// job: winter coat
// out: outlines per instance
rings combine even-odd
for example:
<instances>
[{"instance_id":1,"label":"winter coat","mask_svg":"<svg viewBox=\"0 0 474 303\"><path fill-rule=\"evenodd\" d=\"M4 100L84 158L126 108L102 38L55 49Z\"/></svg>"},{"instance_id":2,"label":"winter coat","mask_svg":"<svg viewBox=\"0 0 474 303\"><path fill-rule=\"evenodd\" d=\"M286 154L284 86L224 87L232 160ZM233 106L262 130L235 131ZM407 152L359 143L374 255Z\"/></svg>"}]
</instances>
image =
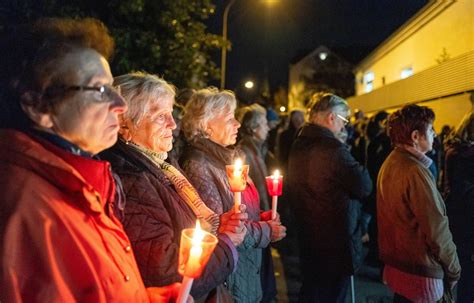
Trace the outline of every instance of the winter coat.
<instances>
[{"instance_id":1,"label":"winter coat","mask_svg":"<svg viewBox=\"0 0 474 303\"><path fill-rule=\"evenodd\" d=\"M170 181L161 170L155 164L139 151L120 140L110 149L101 153L101 157L111 162L113 170L120 176L127 201L125 208L125 215L123 224L132 244L143 280L147 286L162 286L176 282L181 282L182 277L178 272L178 260L181 232L184 228L194 228L197 219L190 207L181 198ZM202 275L194 281L191 293L198 300L224 281L234 268L233 248L237 259L237 253L233 244L226 235L220 233L218 244L207 265Z\"/></svg>"},{"instance_id":2,"label":"winter coat","mask_svg":"<svg viewBox=\"0 0 474 303\"><path fill-rule=\"evenodd\" d=\"M2 129L0 133L0 189L2 196L0 203L1 214L0 225L0 287L2 291L0 300L4 302L149 302L147 292L141 278L129 240L120 222L111 212L115 189L109 163L75 155L46 141L18 131Z\"/></svg>"},{"instance_id":3,"label":"winter coat","mask_svg":"<svg viewBox=\"0 0 474 303\"><path fill-rule=\"evenodd\" d=\"M453 242L443 199L437 189L436 184L429 170L422 162L409 152L400 148L395 148L391 153L382 166L377 181L377 212L378 220L380 257L384 263L404 272L420 276L455 281L459 279L460 273L460 266L456 251L456 247Z\"/></svg>"},{"instance_id":4,"label":"winter coat","mask_svg":"<svg viewBox=\"0 0 474 303\"><path fill-rule=\"evenodd\" d=\"M229 211L234 205L233 194L230 189L224 165L233 164L237 154L237 150L223 147L207 139L202 138L194 141L187 146L181 160L182 167L191 182L198 191L203 201L218 214ZM262 297L262 291L260 281L260 273L262 253L261 248L267 247L271 238L271 230L269 224L265 222L259 222L260 204L257 189L249 178L246 189L242 194L242 203L246 205L249 219L246 223L247 233L242 244L238 247L239 257L236 271L228 277L227 282L228 288L237 302L255 303L260 301Z\"/></svg>"},{"instance_id":5,"label":"winter coat","mask_svg":"<svg viewBox=\"0 0 474 303\"><path fill-rule=\"evenodd\" d=\"M452 232L454 242L458 249L458 255L474 261L474 145L463 145L459 143L448 146L446 150L445 173L446 180L445 187L447 214L449 218L450 228Z\"/></svg>"},{"instance_id":6,"label":"winter coat","mask_svg":"<svg viewBox=\"0 0 474 303\"><path fill-rule=\"evenodd\" d=\"M328 276L337 277L352 275L354 271L351 252L351 238L350 221L353 216L349 213L350 209L359 210L350 206L351 200L359 200L367 196L371 191L372 185L368 172L351 155L347 147L336 138L330 130L315 124L306 124L302 128L291 149L289 160L288 183L299 240L303 274L312 276L316 279L324 279Z\"/></svg>"},{"instance_id":7,"label":"winter coat","mask_svg":"<svg viewBox=\"0 0 474 303\"><path fill-rule=\"evenodd\" d=\"M245 136L238 142L238 147L244 152L246 161L244 162L249 165L249 175L254 183L258 190L259 195L260 199L260 209L264 211L270 210L271 206L269 203L269 198L267 190L266 181L265 177L268 176L268 172L267 167L265 163L265 158L262 151L262 142L258 142L250 136Z\"/></svg>"}]
</instances>

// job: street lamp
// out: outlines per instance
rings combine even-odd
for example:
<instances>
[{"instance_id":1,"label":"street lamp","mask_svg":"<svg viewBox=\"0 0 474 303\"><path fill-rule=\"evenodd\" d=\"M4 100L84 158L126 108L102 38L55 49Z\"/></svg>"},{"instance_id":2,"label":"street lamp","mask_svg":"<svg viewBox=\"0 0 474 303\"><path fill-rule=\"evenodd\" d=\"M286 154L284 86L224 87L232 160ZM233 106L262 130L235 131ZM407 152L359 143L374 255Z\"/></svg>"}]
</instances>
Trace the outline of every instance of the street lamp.
<instances>
[{"instance_id":1,"label":"street lamp","mask_svg":"<svg viewBox=\"0 0 474 303\"><path fill-rule=\"evenodd\" d=\"M244 85L247 89L252 89L254 86L254 82L249 80L250 81L246 81Z\"/></svg>"},{"instance_id":2,"label":"street lamp","mask_svg":"<svg viewBox=\"0 0 474 303\"><path fill-rule=\"evenodd\" d=\"M227 44L227 26L228 16L230 8L234 3L237 0L230 0L226 6L224 10L223 19L223 44L221 52L221 75L220 88L223 89L225 88L226 62Z\"/></svg>"},{"instance_id":3,"label":"street lamp","mask_svg":"<svg viewBox=\"0 0 474 303\"><path fill-rule=\"evenodd\" d=\"M227 27L229 10L236 0L230 0L226 6L225 7L223 15L223 34L222 32L223 40L223 45L221 51L221 71L220 88L223 89L225 88L226 66L227 43ZM269 5L271 5L280 1L281 0L267 0L263 1L265 2Z\"/></svg>"}]
</instances>

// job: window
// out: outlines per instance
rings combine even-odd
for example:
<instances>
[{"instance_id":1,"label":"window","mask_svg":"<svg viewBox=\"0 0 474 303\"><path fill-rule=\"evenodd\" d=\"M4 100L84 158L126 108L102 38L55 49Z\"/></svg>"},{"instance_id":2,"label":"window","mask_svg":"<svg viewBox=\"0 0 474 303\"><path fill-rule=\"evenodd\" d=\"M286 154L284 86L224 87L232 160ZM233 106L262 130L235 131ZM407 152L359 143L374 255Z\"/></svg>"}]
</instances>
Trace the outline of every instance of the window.
<instances>
[{"instance_id":1,"label":"window","mask_svg":"<svg viewBox=\"0 0 474 303\"><path fill-rule=\"evenodd\" d=\"M366 74L365 72L364 78L365 88L365 92L369 92L373 90L373 83L375 76L373 72L367 72Z\"/></svg>"},{"instance_id":2,"label":"window","mask_svg":"<svg viewBox=\"0 0 474 303\"><path fill-rule=\"evenodd\" d=\"M408 68L404 68L401 72L400 78L403 79L410 77L412 74L413 76L413 68L411 67L406 67Z\"/></svg>"}]
</instances>

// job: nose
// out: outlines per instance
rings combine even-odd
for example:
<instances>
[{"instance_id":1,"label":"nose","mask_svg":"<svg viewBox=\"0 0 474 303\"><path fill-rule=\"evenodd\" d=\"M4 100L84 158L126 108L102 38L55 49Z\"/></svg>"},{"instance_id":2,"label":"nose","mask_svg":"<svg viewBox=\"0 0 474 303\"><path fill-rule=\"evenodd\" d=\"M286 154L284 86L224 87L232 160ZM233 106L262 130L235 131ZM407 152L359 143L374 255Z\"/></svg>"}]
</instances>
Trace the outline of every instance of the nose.
<instances>
[{"instance_id":1,"label":"nose","mask_svg":"<svg viewBox=\"0 0 474 303\"><path fill-rule=\"evenodd\" d=\"M124 98L118 94L116 94L113 99L113 101L110 106L113 111L119 114L121 114L125 113L128 109L128 107L126 103Z\"/></svg>"},{"instance_id":2,"label":"nose","mask_svg":"<svg viewBox=\"0 0 474 303\"><path fill-rule=\"evenodd\" d=\"M177 125L172 115L171 114L168 116L167 123L168 128L172 129L172 130L176 129Z\"/></svg>"},{"instance_id":3,"label":"nose","mask_svg":"<svg viewBox=\"0 0 474 303\"><path fill-rule=\"evenodd\" d=\"M234 119L235 123L237 129L239 129L241 125L239 121L236 119Z\"/></svg>"}]
</instances>

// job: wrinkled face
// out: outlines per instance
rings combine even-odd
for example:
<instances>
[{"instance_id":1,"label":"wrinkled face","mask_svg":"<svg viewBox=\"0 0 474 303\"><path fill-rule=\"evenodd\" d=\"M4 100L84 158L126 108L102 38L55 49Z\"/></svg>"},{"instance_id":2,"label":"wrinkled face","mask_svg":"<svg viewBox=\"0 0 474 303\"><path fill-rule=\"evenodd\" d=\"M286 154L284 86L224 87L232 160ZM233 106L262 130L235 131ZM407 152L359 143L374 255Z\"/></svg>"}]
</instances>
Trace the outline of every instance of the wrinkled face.
<instances>
[{"instance_id":1,"label":"wrinkled face","mask_svg":"<svg viewBox=\"0 0 474 303\"><path fill-rule=\"evenodd\" d=\"M125 112L127 108L123 98L115 90L111 89L105 95L95 90L70 90L65 94L63 102L58 105L52 113L46 113L49 123L43 126L58 135L88 152L95 154L110 147L116 142L119 128L119 115ZM95 51L85 49L68 55L58 63L58 76L63 75L63 81L66 86L77 86L98 87L106 85L111 87L113 80L109 65L105 59Z\"/></svg>"},{"instance_id":2,"label":"wrinkled face","mask_svg":"<svg viewBox=\"0 0 474 303\"><path fill-rule=\"evenodd\" d=\"M237 135L240 124L234 117L234 111L226 110L216 115L216 116L208 122L207 127L207 131L210 140L225 147L236 143Z\"/></svg>"},{"instance_id":3,"label":"wrinkled face","mask_svg":"<svg viewBox=\"0 0 474 303\"><path fill-rule=\"evenodd\" d=\"M258 121L258 125L257 128L254 129L254 136L257 140L264 141L267 137L269 130L267 119L264 115L259 115L257 121Z\"/></svg>"},{"instance_id":4,"label":"wrinkled face","mask_svg":"<svg viewBox=\"0 0 474 303\"><path fill-rule=\"evenodd\" d=\"M177 127L172 115L174 99L173 97L166 97L161 99L160 99L153 103L148 111L136 127L131 127L132 139L135 143L159 153L170 151L172 149L173 137L173 130Z\"/></svg>"},{"instance_id":5,"label":"wrinkled face","mask_svg":"<svg viewBox=\"0 0 474 303\"><path fill-rule=\"evenodd\" d=\"M416 145L415 146L420 152L425 153L426 153L432 150L435 133L432 123L428 123L427 129L425 133L420 136Z\"/></svg>"},{"instance_id":6,"label":"wrinkled face","mask_svg":"<svg viewBox=\"0 0 474 303\"><path fill-rule=\"evenodd\" d=\"M345 126L349 120L350 116L350 112L338 110L330 113L331 117L331 126L330 130L336 135L336 137L340 135L338 134L345 131Z\"/></svg>"}]
</instances>

